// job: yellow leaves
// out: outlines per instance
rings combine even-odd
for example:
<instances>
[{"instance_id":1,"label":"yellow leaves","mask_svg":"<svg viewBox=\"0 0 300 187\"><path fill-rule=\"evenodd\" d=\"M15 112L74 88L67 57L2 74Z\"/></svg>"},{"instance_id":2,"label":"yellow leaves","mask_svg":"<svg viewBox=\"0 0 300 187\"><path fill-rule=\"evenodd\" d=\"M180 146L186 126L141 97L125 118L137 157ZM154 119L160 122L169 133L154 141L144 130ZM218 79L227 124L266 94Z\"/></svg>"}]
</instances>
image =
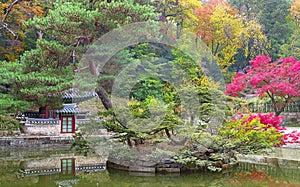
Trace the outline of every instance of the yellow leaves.
<instances>
[{"instance_id":1,"label":"yellow leaves","mask_svg":"<svg viewBox=\"0 0 300 187\"><path fill-rule=\"evenodd\" d=\"M4 56L10 61L13 62L17 59L15 59L15 55L13 53L9 53Z\"/></svg>"},{"instance_id":2,"label":"yellow leaves","mask_svg":"<svg viewBox=\"0 0 300 187\"><path fill-rule=\"evenodd\" d=\"M213 1L206 3L202 8L198 9L196 14L198 19L196 29L196 34L201 37L201 38L211 50L211 52L214 56L217 62L223 71L226 72L228 67L235 63L235 57L238 55L244 55L245 59L250 57L255 56L263 52L266 48L267 41L267 37L263 34L261 30L261 26L254 20L249 20L245 17L238 14L238 11L229 6L228 3L222 0L213 0Z\"/></svg>"},{"instance_id":3,"label":"yellow leaves","mask_svg":"<svg viewBox=\"0 0 300 187\"><path fill-rule=\"evenodd\" d=\"M186 20L188 25L193 24L197 19L196 14L195 16L195 11L196 9L201 7L201 2L197 0L179 0L179 5L183 10L184 14L187 16L187 20Z\"/></svg>"},{"instance_id":4,"label":"yellow leaves","mask_svg":"<svg viewBox=\"0 0 300 187\"><path fill-rule=\"evenodd\" d=\"M2 21L2 18L4 15L5 10L4 12L4 10L8 8L9 4L0 2L0 15L1 17L0 17Z\"/></svg>"},{"instance_id":5,"label":"yellow leaves","mask_svg":"<svg viewBox=\"0 0 300 187\"><path fill-rule=\"evenodd\" d=\"M206 76L202 76L200 79L200 86L203 87L208 87L214 89L218 89L220 88L220 84L219 82L215 82L212 78Z\"/></svg>"},{"instance_id":6,"label":"yellow leaves","mask_svg":"<svg viewBox=\"0 0 300 187\"><path fill-rule=\"evenodd\" d=\"M298 27L300 28L300 0L294 0L292 5L290 9L291 14L290 15L291 19L295 22ZM294 57L295 55L298 56L297 52L296 54L292 54ZM293 51L295 50L291 50L289 51ZM284 47L286 47L285 45Z\"/></svg>"},{"instance_id":7,"label":"yellow leaves","mask_svg":"<svg viewBox=\"0 0 300 187\"><path fill-rule=\"evenodd\" d=\"M21 38L25 38L25 36L24 32L20 31L17 32L19 37Z\"/></svg>"},{"instance_id":8,"label":"yellow leaves","mask_svg":"<svg viewBox=\"0 0 300 187\"><path fill-rule=\"evenodd\" d=\"M184 7L188 8L186 7L193 8L197 8L201 7L201 3L202 4L200 1L196 0L179 0L179 5L183 7Z\"/></svg>"},{"instance_id":9,"label":"yellow leaves","mask_svg":"<svg viewBox=\"0 0 300 187\"><path fill-rule=\"evenodd\" d=\"M240 39L241 33L243 33L244 28L243 27L242 20L237 18L228 11L228 9L220 6L218 6L215 11L210 18L210 22L212 26L214 31L213 40L213 46L215 51L212 51L218 63L222 69L225 69L235 62L233 58L237 53L237 49L242 46Z\"/></svg>"},{"instance_id":10,"label":"yellow leaves","mask_svg":"<svg viewBox=\"0 0 300 187\"><path fill-rule=\"evenodd\" d=\"M292 5L290 10L293 16L293 17L297 17L299 20L300 16L300 0L294 0L293 4Z\"/></svg>"},{"instance_id":11,"label":"yellow leaves","mask_svg":"<svg viewBox=\"0 0 300 187\"><path fill-rule=\"evenodd\" d=\"M210 47L212 52L221 68L226 68L230 66L234 62L233 58L237 51L236 51L241 45L239 41L239 37L242 32L241 26L242 26L241 20L236 18L236 11L228 5L225 1L220 0L208 3L203 7L197 11L198 24L196 29L197 31L197 35L201 37L206 44Z\"/></svg>"},{"instance_id":12,"label":"yellow leaves","mask_svg":"<svg viewBox=\"0 0 300 187\"><path fill-rule=\"evenodd\" d=\"M194 25L195 25L197 21L196 10L197 9L201 7L201 2L197 0L178 0L177 14L175 20L178 23L183 23L183 30L187 30L190 31L194 29Z\"/></svg>"}]
</instances>

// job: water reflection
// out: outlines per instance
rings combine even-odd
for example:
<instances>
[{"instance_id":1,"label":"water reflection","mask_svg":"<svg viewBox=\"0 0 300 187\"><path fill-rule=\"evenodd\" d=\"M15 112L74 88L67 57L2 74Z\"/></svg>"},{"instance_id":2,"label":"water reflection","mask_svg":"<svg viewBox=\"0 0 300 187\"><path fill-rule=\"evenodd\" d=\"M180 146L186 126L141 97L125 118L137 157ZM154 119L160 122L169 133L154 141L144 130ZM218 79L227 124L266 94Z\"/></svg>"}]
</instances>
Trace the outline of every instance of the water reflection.
<instances>
[{"instance_id":1,"label":"water reflection","mask_svg":"<svg viewBox=\"0 0 300 187\"><path fill-rule=\"evenodd\" d=\"M91 155L87 157L76 154L67 149L49 149L15 150L7 150L1 150L0 159L0 186L73 186L79 182L79 175L82 173L98 172L106 169L106 159L98 155Z\"/></svg>"},{"instance_id":2,"label":"water reflection","mask_svg":"<svg viewBox=\"0 0 300 187\"><path fill-rule=\"evenodd\" d=\"M39 150L36 149L32 150L1 150L0 155L0 186L9 187L25 186L42 187L50 187L55 186L66 187L105 186L122 187L124 186L137 187L141 186L146 187L161 187L186 186L190 187L197 186L228 186L232 187L237 186L271 186L300 186L300 172L298 168L289 169L265 165L241 164L235 169L221 173L198 173L166 174L132 173L111 170L106 170L105 165L106 158L98 155L90 155L87 157L75 154L67 149L58 150L60 149L43 149ZM253 170L254 166L257 169Z\"/></svg>"},{"instance_id":3,"label":"water reflection","mask_svg":"<svg viewBox=\"0 0 300 187\"><path fill-rule=\"evenodd\" d=\"M35 160L29 160L21 162L20 167L19 176L17 177L35 176L46 175L51 175L56 174L60 176L76 176L77 173L84 172L94 172L104 170L106 169L105 164L105 160L104 160L100 157L91 157L73 156L69 155L71 156L56 157L52 157L43 159Z\"/></svg>"}]
</instances>

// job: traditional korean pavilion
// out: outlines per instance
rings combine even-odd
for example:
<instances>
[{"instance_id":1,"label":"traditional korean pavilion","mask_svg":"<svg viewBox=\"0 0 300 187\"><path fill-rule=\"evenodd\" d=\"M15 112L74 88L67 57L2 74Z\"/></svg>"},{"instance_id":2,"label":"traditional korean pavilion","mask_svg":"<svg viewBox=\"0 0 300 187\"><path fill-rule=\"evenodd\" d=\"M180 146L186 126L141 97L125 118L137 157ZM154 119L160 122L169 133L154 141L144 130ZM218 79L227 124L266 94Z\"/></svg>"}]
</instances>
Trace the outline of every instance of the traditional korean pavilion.
<instances>
[{"instance_id":1,"label":"traditional korean pavilion","mask_svg":"<svg viewBox=\"0 0 300 187\"><path fill-rule=\"evenodd\" d=\"M89 111L81 111L77 105L77 103L85 101L99 96L95 93L91 92L80 93L75 89L70 89L64 93L62 98L63 102L63 108L59 110L49 110L47 106L39 109L39 111L27 111L23 113L25 117L25 123L23 127L24 133L28 134L41 135L57 135L75 133L76 125L78 120L87 120Z\"/></svg>"}]
</instances>

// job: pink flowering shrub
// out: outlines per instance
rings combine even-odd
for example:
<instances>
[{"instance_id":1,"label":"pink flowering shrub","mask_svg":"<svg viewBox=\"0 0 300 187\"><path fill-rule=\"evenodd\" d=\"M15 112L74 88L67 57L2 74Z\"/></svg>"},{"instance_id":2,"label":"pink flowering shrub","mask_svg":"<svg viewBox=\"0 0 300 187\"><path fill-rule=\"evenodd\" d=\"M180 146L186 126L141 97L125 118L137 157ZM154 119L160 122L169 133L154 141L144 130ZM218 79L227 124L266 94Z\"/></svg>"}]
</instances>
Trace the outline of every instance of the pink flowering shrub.
<instances>
[{"instance_id":1,"label":"pink flowering shrub","mask_svg":"<svg viewBox=\"0 0 300 187\"><path fill-rule=\"evenodd\" d=\"M228 138L230 140L230 144L234 144L236 149L241 151L238 152L245 154L242 150L247 150L246 152L250 150L255 152L259 152L265 150L263 149L270 148L276 146L282 145L283 134L276 130L273 126L273 124L264 124L260 122L260 118L254 115L246 116L241 115L233 120L230 120L226 123L220 129L220 133L224 139Z\"/></svg>"},{"instance_id":2,"label":"pink flowering shrub","mask_svg":"<svg viewBox=\"0 0 300 187\"><path fill-rule=\"evenodd\" d=\"M254 120L259 119L258 124L262 124L266 125L264 127L259 129L265 131L271 128L275 128L277 133L278 132L281 133L283 135L281 139L279 144L275 144L278 146L289 144L293 144L300 143L300 132L296 131L296 130L289 132L288 132L286 128L282 126L282 120L283 116L276 116L272 113L264 114L260 113L256 114L252 114L248 116L245 117L245 116L239 113L239 118L244 118L243 122L242 120L242 125L246 125L253 121ZM239 120L236 118L232 120Z\"/></svg>"},{"instance_id":3,"label":"pink flowering shrub","mask_svg":"<svg viewBox=\"0 0 300 187\"><path fill-rule=\"evenodd\" d=\"M269 128L273 127L277 129L283 128L282 127L281 123L283 116L274 116L274 114L272 113L265 114L259 113L258 114L254 114L250 115L248 119L246 120L250 121L254 119L254 118L258 118L260 119L260 123L267 125L267 128Z\"/></svg>"}]
</instances>

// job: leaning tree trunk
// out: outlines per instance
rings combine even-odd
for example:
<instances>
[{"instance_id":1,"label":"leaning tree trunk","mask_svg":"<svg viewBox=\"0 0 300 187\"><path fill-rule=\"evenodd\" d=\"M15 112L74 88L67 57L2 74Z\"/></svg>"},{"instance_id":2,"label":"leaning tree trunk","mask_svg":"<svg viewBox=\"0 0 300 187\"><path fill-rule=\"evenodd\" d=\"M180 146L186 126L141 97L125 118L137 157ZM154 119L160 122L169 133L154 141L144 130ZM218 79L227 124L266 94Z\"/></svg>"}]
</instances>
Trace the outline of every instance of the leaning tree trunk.
<instances>
[{"instance_id":1,"label":"leaning tree trunk","mask_svg":"<svg viewBox=\"0 0 300 187\"><path fill-rule=\"evenodd\" d=\"M97 89L96 90L96 94L97 92L98 96L100 99L106 110L112 109L113 108L111 100L109 97L109 96L105 89L100 85L99 84ZM98 71L96 66L95 66L94 62L90 61L89 62L89 69L91 73L95 76L99 76L99 71ZM117 122L123 127L126 128L126 124L122 123L121 121L117 119L115 115L113 116L115 117ZM129 146L132 146L130 138L128 138L127 141Z\"/></svg>"},{"instance_id":2,"label":"leaning tree trunk","mask_svg":"<svg viewBox=\"0 0 300 187\"><path fill-rule=\"evenodd\" d=\"M97 93L102 103L107 110L112 108L112 104L108 94L107 93L104 88L100 85L98 85L98 89L96 89L96 93ZM93 61L90 60L89 63L89 69L91 74L95 76L99 76L99 71L98 71L96 66Z\"/></svg>"},{"instance_id":3,"label":"leaning tree trunk","mask_svg":"<svg viewBox=\"0 0 300 187\"><path fill-rule=\"evenodd\" d=\"M279 116L284 110L284 107L278 109L276 106L274 106L275 116Z\"/></svg>"},{"instance_id":4,"label":"leaning tree trunk","mask_svg":"<svg viewBox=\"0 0 300 187\"><path fill-rule=\"evenodd\" d=\"M99 86L97 90L96 91L96 92L98 95L102 103L106 109L107 110L111 109L112 108L112 104L110 99L107 93L103 87L101 86Z\"/></svg>"}]
</instances>

